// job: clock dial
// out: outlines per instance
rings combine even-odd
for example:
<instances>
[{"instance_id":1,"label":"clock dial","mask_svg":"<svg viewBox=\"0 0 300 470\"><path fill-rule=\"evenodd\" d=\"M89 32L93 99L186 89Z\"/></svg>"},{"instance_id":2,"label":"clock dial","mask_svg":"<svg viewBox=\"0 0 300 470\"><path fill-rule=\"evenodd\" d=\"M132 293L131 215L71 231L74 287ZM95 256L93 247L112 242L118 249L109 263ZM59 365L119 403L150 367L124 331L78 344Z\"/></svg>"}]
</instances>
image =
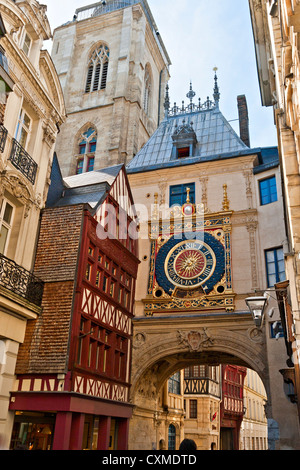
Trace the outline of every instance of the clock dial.
<instances>
[{"instance_id":1,"label":"clock dial","mask_svg":"<svg viewBox=\"0 0 300 470\"><path fill-rule=\"evenodd\" d=\"M172 295L176 289L186 290L190 289L194 290L198 288L207 294L211 292L216 284L220 282L225 272L225 252L224 247L221 242L209 233L205 232L197 235L196 239L194 233L184 235L180 241L174 236L163 245L159 250L156 256L155 269L155 275L158 285L163 288L166 293Z\"/></svg>"},{"instance_id":2,"label":"clock dial","mask_svg":"<svg viewBox=\"0 0 300 470\"><path fill-rule=\"evenodd\" d=\"M216 259L214 253L207 244L201 241L189 240L180 243L173 248L168 255L165 262L165 272L167 277L174 285L185 289L198 287L204 283L213 273L216 263Z\"/></svg>"}]
</instances>

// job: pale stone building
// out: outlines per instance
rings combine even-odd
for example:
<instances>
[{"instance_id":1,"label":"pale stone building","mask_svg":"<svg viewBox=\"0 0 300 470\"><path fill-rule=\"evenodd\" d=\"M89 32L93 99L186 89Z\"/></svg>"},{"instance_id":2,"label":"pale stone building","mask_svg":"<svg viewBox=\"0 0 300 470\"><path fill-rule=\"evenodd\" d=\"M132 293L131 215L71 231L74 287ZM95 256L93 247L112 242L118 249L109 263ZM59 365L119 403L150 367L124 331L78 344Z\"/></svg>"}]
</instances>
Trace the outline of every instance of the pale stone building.
<instances>
[{"instance_id":1,"label":"pale stone building","mask_svg":"<svg viewBox=\"0 0 300 470\"><path fill-rule=\"evenodd\" d=\"M257 60L258 73L262 102L262 106L272 106L274 110L274 122L277 128L279 152L281 164L283 191L288 239L284 246L284 253L287 277L287 284L277 286L283 293L278 293L280 304L283 299L286 307L282 307L281 316L284 324L287 347L288 365L283 372L287 384L293 384L298 403L298 413L300 417L300 375L299 371L300 349L300 221L300 130L299 111L300 99L299 76L300 72L299 53L300 18L300 7L299 0L249 0Z\"/></svg>"},{"instance_id":2,"label":"pale stone building","mask_svg":"<svg viewBox=\"0 0 300 470\"><path fill-rule=\"evenodd\" d=\"M44 206L50 181L49 179L56 137L65 117L64 103L61 87L51 58L48 52L42 49L43 42L52 36L46 13L46 7L35 0L0 0L0 11L4 30L1 39L1 87L5 83L1 90L2 107L0 169L0 410L0 448L8 449L13 418L13 414L9 412L10 393L13 387L16 360L20 343L23 343L27 321L37 318L41 313L41 300L43 285L32 273L39 226L40 211Z\"/></svg>"},{"instance_id":3,"label":"pale stone building","mask_svg":"<svg viewBox=\"0 0 300 470\"><path fill-rule=\"evenodd\" d=\"M269 447L280 449L288 445L293 449L300 445L295 406L284 392L284 381L280 371L286 367L284 338L271 339L271 325L280 318L277 302L272 293L275 284L285 280L283 248L286 239L278 148L250 148L248 113L245 97L238 97L241 135L236 134L220 110L220 93L216 75L213 99L195 104L192 87L187 95L190 101L187 106L170 108L168 88L165 103L165 118L147 143L127 166L127 170L135 202L138 206L140 222L139 245L141 264L137 283L134 328L134 348L132 370L132 400L136 406L131 424L130 449L151 449L156 444L159 449L158 428L165 430L160 395L167 379L177 371L200 363L209 365L232 364L255 370L260 376L265 386L268 399L266 410L269 430L278 430L269 436ZM244 301L247 297L261 295L269 291L268 306L262 327L256 328ZM179 441L182 431L179 420L175 426L175 443Z\"/></svg>"},{"instance_id":4,"label":"pale stone building","mask_svg":"<svg viewBox=\"0 0 300 470\"><path fill-rule=\"evenodd\" d=\"M265 407L267 400L267 396L262 382L258 375L252 370L248 368L244 386L244 416L241 428L240 440L241 442L240 449L248 451L257 450L268 450L268 427L265 412Z\"/></svg>"},{"instance_id":5,"label":"pale stone building","mask_svg":"<svg viewBox=\"0 0 300 470\"><path fill-rule=\"evenodd\" d=\"M56 150L64 176L95 170L114 164L128 163L147 141L157 127L163 115L164 90L169 77L170 60L146 0L129 0L123 1L110 0L77 9L72 21L54 30L52 55L63 89L68 119L62 128L57 143Z\"/></svg>"}]
</instances>

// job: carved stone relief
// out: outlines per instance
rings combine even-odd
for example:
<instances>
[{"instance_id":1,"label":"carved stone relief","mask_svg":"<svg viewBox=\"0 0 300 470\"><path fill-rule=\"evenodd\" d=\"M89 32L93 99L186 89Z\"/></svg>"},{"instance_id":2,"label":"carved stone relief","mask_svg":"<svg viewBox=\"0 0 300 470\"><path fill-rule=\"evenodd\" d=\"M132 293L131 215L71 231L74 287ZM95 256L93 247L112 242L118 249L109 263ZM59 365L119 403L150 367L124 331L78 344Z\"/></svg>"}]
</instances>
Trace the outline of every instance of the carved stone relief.
<instances>
[{"instance_id":1,"label":"carved stone relief","mask_svg":"<svg viewBox=\"0 0 300 470\"><path fill-rule=\"evenodd\" d=\"M201 352L202 350L213 346L214 342L208 335L207 329L204 328L198 331L189 331L191 332L178 331L178 335L179 341L184 347L189 347L191 352Z\"/></svg>"}]
</instances>

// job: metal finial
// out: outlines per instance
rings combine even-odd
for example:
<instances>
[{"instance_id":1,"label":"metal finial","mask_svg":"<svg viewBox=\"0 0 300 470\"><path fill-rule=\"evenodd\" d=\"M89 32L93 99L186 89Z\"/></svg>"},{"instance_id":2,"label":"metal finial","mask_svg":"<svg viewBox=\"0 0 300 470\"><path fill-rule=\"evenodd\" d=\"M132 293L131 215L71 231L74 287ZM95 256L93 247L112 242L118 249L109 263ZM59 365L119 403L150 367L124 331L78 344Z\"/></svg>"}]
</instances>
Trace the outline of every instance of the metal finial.
<instances>
[{"instance_id":1,"label":"metal finial","mask_svg":"<svg viewBox=\"0 0 300 470\"><path fill-rule=\"evenodd\" d=\"M220 105L219 104L220 98L220 93L218 83L217 70L219 69L216 67L213 69L215 73L214 79L215 81L214 91L214 95L213 95L216 106Z\"/></svg>"},{"instance_id":2,"label":"metal finial","mask_svg":"<svg viewBox=\"0 0 300 470\"><path fill-rule=\"evenodd\" d=\"M165 113L165 117L168 117L170 108L170 104L169 91L169 86L167 83L166 88L166 92L164 105Z\"/></svg>"},{"instance_id":3,"label":"metal finial","mask_svg":"<svg viewBox=\"0 0 300 470\"><path fill-rule=\"evenodd\" d=\"M230 207L230 202L228 198L227 189L228 188L226 184L224 184L223 187L223 211L229 211Z\"/></svg>"},{"instance_id":4,"label":"metal finial","mask_svg":"<svg viewBox=\"0 0 300 470\"><path fill-rule=\"evenodd\" d=\"M187 196L186 203L190 203L190 195L191 189L189 188L187 188Z\"/></svg>"},{"instance_id":5,"label":"metal finial","mask_svg":"<svg viewBox=\"0 0 300 470\"><path fill-rule=\"evenodd\" d=\"M186 95L189 100L190 98L190 103L192 106L193 100L193 99L196 95L196 94L193 90L192 86L192 82L190 82L190 89L188 94Z\"/></svg>"}]
</instances>

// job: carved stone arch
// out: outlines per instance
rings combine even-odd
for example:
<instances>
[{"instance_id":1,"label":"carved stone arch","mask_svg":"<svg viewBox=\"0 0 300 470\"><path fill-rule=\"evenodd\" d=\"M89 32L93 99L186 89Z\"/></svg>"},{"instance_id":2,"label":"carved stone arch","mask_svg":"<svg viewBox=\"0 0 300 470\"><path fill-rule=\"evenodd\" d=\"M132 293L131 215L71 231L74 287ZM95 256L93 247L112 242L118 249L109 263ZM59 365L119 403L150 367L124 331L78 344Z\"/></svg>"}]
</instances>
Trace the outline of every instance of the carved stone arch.
<instances>
[{"instance_id":1,"label":"carved stone arch","mask_svg":"<svg viewBox=\"0 0 300 470\"><path fill-rule=\"evenodd\" d=\"M3 16L4 21L6 21L6 14L10 19L10 25L12 22L12 28L10 32L11 36L13 34L22 27L26 24L26 17L24 13L15 3L11 2L10 1L9 6L9 7L6 5L0 4L0 11Z\"/></svg>"},{"instance_id":2,"label":"carved stone arch","mask_svg":"<svg viewBox=\"0 0 300 470\"><path fill-rule=\"evenodd\" d=\"M254 370L258 373L264 384L267 394L269 393L269 388L268 371L266 367L267 361L264 343L259 333L255 336L256 329L251 326L242 333L239 333L228 330L220 330L216 328L198 329L192 333L199 333L199 345L195 342L189 341L188 336L191 332L187 330L174 333L159 334L157 338L152 337L134 352L134 356L132 374L132 401L135 402L135 395L145 377L153 377L150 386L152 396L155 390L159 394L168 378L177 371L183 368L189 363L199 363L199 358L208 356L220 359L224 356L224 363L228 362L228 358L232 358L232 362ZM137 353L139 360L134 360Z\"/></svg>"},{"instance_id":3,"label":"carved stone arch","mask_svg":"<svg viewBox=\"0 0 300 470\"><path fill-rule=\"evenodd\" d=\"M52 59L50 55L47 51L42 50L40 56L40 69L48 88L52 98L53 103L55 107L51 113L51 117L55 124L61 125L65 120L65 102L63 93L60 81L58 76Z\"/></svg>"},{"instance_id":4,"label":"carved stone arch","mask_svg":"<svg viewBox=\"0 0 300 470\"><path fill-rule=\"evenodd\" d=\"M86 57L86 65L85 82L84 87L85 93L89 93L98 91L106 89L107 84L107 79L109 67L110 57L110 49L108 44L104 41L96 41L90 48Z\"/></svg>"},{"instance_id":5,"label":"carved stone arch","mask_svg":"<svg viewBox=\"0 0 300 470\"><path fill-rule=\"evenodd\" d=\"M33 189L26 179L19 174L14 171L5 171L0 174L0 198L4 195L5 190L18 200L25 207L24 216L26 219L28 215L30 210L34 205L38 210L40 207L42 202L42 198L40 194L35 196Z\"/></svg>"},{"instance_id":6,"label":"carved stone arch","mask_svg":"<svg viewBox=\"0 0 300 470\"><path fill-rule=\"evenodd\" d=\"M110 48L109 45L106 41L98 40L99 41L95 42L91 45L90 46L88 52L87 50L86 61L86 65L87 67L91 59L92 55L96 49L100 47L102 44L105 48L106 46L110 52Z\"/></svg>"}]
</instances>

